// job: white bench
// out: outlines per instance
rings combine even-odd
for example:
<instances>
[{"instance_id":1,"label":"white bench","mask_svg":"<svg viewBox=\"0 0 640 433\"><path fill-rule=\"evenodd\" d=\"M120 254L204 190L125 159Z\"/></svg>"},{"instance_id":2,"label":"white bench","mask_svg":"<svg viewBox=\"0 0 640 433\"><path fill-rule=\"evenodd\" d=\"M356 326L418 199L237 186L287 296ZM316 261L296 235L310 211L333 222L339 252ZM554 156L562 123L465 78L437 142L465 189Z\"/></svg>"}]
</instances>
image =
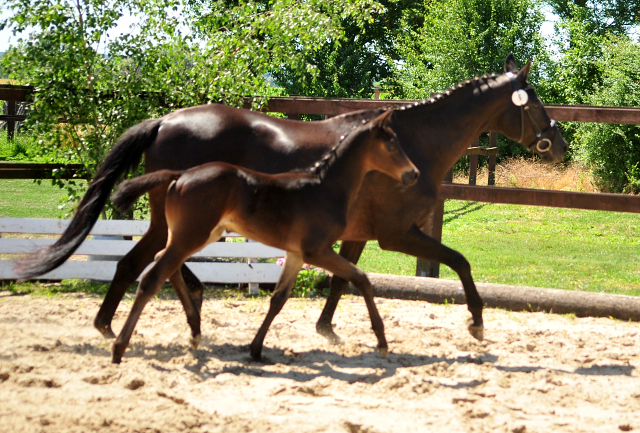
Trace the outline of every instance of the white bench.
<instances>
[{"instance_id":1,"label":"white bench","mask_svg":"<svg viewBox=\"0 0 640 433\"><path fill-rule=\"evenodd\" d=\"M250 283L250 292L257 292L257 283L276 283L282 267L274 263L256 263L254 259L284 257L284 251L255 242L217 242L209 245L193 256L203 258L251 258L241 263L209 262L188 262L188 266L202 282L230 284L237 283ZM134 240L95 240L88 237L76 251L76 255L96 256L89 261L73 260L73 256L62 265L54 270L34 278L50 280L75 279L111 280L116 270L116 260L105 260L106 256L123 256L138 242ZM68 224L70 220L14 218L0 218L0 254L22 254L31 253L43 247L54 243L57 239L39 238L11 238L1 235L5 233L60 235ZM89 235L100 236L142 236L149 227L149 221L105 220L98 220ZM0 259L0 280L11 280L20 278L13 270L14 259ZM224 233L228 237L238 237L239 235L232 233Z\"/></svg>"}]
</instances>

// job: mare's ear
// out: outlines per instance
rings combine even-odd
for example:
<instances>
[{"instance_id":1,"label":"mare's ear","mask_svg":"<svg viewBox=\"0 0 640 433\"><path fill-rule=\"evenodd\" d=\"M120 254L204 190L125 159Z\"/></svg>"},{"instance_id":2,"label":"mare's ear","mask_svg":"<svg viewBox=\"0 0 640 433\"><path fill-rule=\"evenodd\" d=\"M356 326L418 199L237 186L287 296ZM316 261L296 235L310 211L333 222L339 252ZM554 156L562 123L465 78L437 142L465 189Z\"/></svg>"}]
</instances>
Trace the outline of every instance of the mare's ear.
<instances>
[{"instance_id":1,"label":"mare's ear","mask_svg":"<svg viewBox=\"0 0 640 433\"><path fill-rule=\"evenodd\" d=\"M513 53L509 53L511 54L508 54L505 60L505 64L504 67L505 73L510 72L515 73L513 74L518 73L518 68L515 62L514 56Z\"/></svg>"},{"instance_id":2,"label":"mare's ear","mask_svg":"<svg viewBox=\"0 0 640 433\"><path fill-rule=\"evenodd\" d=\"M394 111L393 109L387 109L387 110L377 117L373 119L372 124L372 126L381 128L385 128L387 127L392 115Z\"/></svg>"},{"instance_id":3,"label":"mare's ear","mask_svg":"<svg viewBox=\"0 0 640 433\"><path fill-rule=\"evenodd\" d=\"M520 86L524 87L532 64L531 60L530 60L518 71L516 80Z\"/></svg>"}]
</instances>

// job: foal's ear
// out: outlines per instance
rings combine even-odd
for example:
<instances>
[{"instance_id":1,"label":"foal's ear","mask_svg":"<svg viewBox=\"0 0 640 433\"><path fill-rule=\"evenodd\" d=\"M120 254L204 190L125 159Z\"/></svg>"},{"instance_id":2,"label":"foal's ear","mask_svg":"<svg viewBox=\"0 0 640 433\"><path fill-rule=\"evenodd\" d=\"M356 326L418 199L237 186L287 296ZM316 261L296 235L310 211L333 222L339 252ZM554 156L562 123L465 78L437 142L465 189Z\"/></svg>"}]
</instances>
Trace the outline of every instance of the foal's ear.
<instances>
[{"instance_id":1,"label":"foal's ear","mask_svg":"<svg viewBox=\"0 0 640 433\"><path fill-rule=\"evenodd\" d=\"M372 120L372 126L381 128L385 128L387 127L392 115L394 111L393 109L387 109L387 110L377 117Z\"/></svg>"}]
</instances>

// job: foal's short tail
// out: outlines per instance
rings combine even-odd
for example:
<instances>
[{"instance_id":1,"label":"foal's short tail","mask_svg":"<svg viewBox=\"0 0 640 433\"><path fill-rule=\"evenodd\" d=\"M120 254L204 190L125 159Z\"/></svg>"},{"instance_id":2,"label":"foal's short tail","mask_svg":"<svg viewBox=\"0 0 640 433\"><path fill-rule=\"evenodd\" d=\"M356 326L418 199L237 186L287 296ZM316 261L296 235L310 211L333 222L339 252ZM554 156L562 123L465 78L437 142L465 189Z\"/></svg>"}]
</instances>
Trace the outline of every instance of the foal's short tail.
<instances>
[{"instance_id":1,"label":"foal's short tail","mask_svg":"<svg viewBox=\"0 0 640 433\"><path fill-rule=\"evenodd\" d=\"M152 119L141 122L125 132L120 139L106 156L95 175L86 193L80 203L69 225L57 242L36 252L19 261L16 265L16 272L24 279L44 274L60 266L78 247L84 240L97 220L109 196L114 185L121 175L129 169L137 167L144 152L156 138L161 119Z\"/></svg>"},{"instance_id":2,"label":"foal's short tail","mask_svg":"<svg viewBox=\"0 0 640 433\"><path fill-rule=\"evenodd\" d=\"M131 179L125 181L121 183L111 198L114 206L119 210L123 212L133 206L138 198L145 193L161 185L165 185L165 189L171 181L179 178L182 172L167 170L160 170L155 172L150 173Z\"/></svg>"}]
</instances>

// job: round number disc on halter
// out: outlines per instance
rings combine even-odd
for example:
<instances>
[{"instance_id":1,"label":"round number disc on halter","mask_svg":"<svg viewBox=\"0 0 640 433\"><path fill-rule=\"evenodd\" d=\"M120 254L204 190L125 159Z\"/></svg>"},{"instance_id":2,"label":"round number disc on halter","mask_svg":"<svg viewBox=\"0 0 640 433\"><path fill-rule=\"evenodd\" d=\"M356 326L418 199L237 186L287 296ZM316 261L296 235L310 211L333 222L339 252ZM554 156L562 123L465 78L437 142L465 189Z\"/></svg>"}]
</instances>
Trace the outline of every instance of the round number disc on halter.
<instances>
[{"instance_id":1,"label":"round number disc on halter","mask_svg":"<svg viewBox=\"0 0 640 433\"><path fill-rule=\"evenodd\" d=\"M521 89L514 91L512 95L512 102L517 106L523 106L527 104L529 98L527 93L524 89Z\"/></svg>"}]
</instances>

